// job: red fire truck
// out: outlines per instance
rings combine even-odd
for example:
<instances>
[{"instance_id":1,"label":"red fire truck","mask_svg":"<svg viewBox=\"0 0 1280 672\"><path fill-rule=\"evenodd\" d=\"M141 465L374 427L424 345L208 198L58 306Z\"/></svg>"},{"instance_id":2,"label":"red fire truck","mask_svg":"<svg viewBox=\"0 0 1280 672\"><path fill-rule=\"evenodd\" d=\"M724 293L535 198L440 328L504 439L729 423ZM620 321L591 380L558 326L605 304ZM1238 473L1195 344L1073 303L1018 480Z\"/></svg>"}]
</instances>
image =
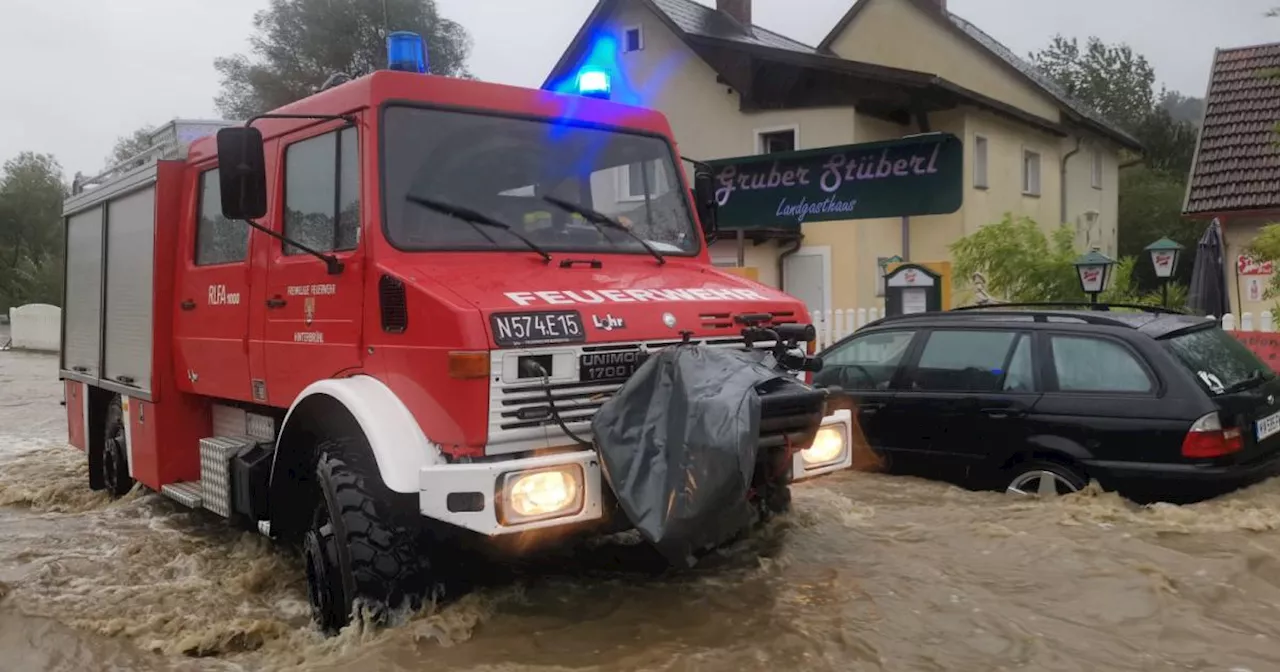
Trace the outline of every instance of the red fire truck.
<instances>
[{"instance_id":1,"label":"red fire truck","mask_svg":"<svg viewBox=\"0 0 1280 672\"><path fill-rule=\"evenodd\" d=\"M348 623L355 604L392 608L420 599L442 580L453 544L518 539L525 542L621 529L609 484L588 441L591 417L651 353L678 343L742 349L745 327L765 329L807 323L804 305L788 295L712 267L703 234L715 228L710 176L699 175L692 190L663 115L601 99L598 75L584 76L583 96L426 75L420 63L394 67L334 85L246 124L177 121L155 134L156 147L102 175L78 181L65 205L66 263L62 360L70 443L87 453L90 487L119 497L139 485L255 529L302 551L315 619L329 631ZM760 488L849 467L849 413L815 413L812 405L773 415L760 424L760 451L785 474L757 468ZM785 509L787 498L774 497L767 506Z\"/></svg>"}]
</instances>

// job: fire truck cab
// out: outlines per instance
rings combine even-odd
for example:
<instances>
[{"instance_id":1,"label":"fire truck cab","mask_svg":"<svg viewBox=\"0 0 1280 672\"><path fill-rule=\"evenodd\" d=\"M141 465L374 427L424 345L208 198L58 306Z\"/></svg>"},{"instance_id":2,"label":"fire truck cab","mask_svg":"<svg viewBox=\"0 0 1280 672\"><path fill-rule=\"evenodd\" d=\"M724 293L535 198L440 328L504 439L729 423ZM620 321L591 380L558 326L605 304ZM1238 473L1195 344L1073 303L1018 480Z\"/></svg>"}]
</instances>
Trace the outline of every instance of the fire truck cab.
<instances>
[{"instance_id":1,"label":"fire truck cab","mask_svg":"<svg viewBox=\"0 0 1280 672\"><path fill-rule=\"evenodd\" d=\"M653 351L682 342L744 348L743 325L807 324L804 304L777 290L719 270L709 262L706 234L714 232L714 198L706 175L692 189L663 115L605 100L410 72L380 71L342 83L246 123L177 121L155 134L156 147L109 172L76 184L65 206L67 264L62 362L71 444L87 452L90 486L119 497L138 485L261 531L302 550L315 619L329 631L347 624L356 604L393 608L428 596L448 562L442 549L463 537L490 539L619 527L597 454L590 446L590 418ZM761 443L785 469L780 483L849 467L849 412L827 414L809 401L761 424ZM786 498L773 498L768 506L785 510Z\"/></svg>"}]
</instances>

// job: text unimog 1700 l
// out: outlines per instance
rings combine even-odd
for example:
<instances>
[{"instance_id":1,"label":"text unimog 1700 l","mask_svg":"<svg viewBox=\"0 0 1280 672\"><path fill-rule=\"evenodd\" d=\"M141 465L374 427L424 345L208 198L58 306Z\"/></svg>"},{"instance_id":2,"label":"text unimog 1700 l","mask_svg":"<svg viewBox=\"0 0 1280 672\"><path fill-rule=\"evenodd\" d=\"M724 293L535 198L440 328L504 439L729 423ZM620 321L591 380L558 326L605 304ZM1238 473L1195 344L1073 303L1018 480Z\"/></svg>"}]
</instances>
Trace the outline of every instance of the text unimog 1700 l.
<instances>
[{"instance_id":1,"label":"text unimog 1700 l","mask_svg":"<svg viewBox=\"0 0 1280 672\"><path fill-rule=\"evenodd\" d=\"M381 71L339 84L244 125L175 122L158 133L150 154L76 186L65 207L67 261L62 366L71 443L87 452L91 487L121 497L137 483L302 547L314 617L329 631L348 622L354 604L365 602L380 612L423 596L439 581L446 544L563 532L602 533L631 527L617 506L620 474L606 474L591 443L592 417L651 354L681 343L743 350L745 336L790 323L789 332L807 322L803 304L780 292L713 268L697 221L713 227L712 187L706 175L690 190L664 116L606 100L426 75L413 67ZM787 375L787 384L761 396L757 458L747 496L764 512L787 507L788 481L849 466L848 412L824 417L823 394Z\"/></svg>"}]
</instances>

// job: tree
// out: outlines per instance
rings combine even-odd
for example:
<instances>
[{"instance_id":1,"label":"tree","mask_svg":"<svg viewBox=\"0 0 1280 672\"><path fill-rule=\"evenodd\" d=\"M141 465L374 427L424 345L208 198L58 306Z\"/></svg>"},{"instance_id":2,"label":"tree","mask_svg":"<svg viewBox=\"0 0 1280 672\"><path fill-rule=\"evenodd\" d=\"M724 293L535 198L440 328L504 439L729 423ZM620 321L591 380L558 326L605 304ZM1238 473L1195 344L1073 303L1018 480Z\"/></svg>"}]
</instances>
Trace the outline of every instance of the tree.
<instances>
[{"instance_id":1,"label":"tree","mask_svg":"<svg viewBox=\"0 0 1280 672\"><path fill-rule=\"evenodd\" d=\"M108 167L120 164L152 147L151 135L156 129L152 126L145 126L134 131L131 135L118 137L116 142L110 154L105 160Z\"/></svg>"},{"instance_id":2,"label":"tree","mask_svg":"<svg viewBox=\"0 0 1280 672\"><path fill-rule=\"evenodd\" d=\"M1082 292L1074 262L1080 253L1074 249L1075 232L1068 226L1056 227L1049 236L1033 219L1006 214L1002 221L987 225L951 245L956 276L964 284L978 272L985 278L987 291L999 300L1013 302L1078 302L1086 299ZM1133 279L1138 259L1126 255L1113 267L1111 285L1100 296L1099 301L1159 305L1160 294L1144 292L1137 287ZM1170 288L1170 305L1175 307L1185 304L1185 292L1180 285Z\"/></svg>"},{"instance_id":3,"label":"tree","mask_svg":"<svg viewBox=\"0 0 1280 672\"><path fill-rule=\"evenodd\" d=\"M60 303L60 267L62 256L60 224L63 200L66 194L61 168L52 156L26 152L6 162L0 170L0 309L29 302Z\"/></svg>"},{"instance_id":4,"label":"tree","mask_svg":"<svg viewBox=\"0 0 1280 672\"><path fill-rule=\"evenodd\" d=\"M1168 237L1183 245L1185 249L1173 282L1190 285L1194 253L1203 230L1203 223L1183 218L1181 211L1185 189L1186 173L1177 174L1160 171L1142 165L1122 171L1119 180L1119 205L1118 220L1121 224L1118 231L1119 255L1138 259L1134 275L1135 285L1146 290L1153 291L1159 289L1161 283L1155 274L1144 247L1161 238Z\"/></svg>"},{"instance_id":5,"label":"tree","mask_svg":"<svg viewBox=\"0 0 1280 672\"><path fill-rule=\"evenodd\" d=\"M270 0L270 6L254 15L254 35L250 38L252 58L243 54L215 59L215 67L222 76L222 90L214 102L225 118L244 119L308 96L336 72L356 77L386 66L385 29L408 30L424 35L431 73L450 76L469 76L464 65L471 47L470 37L461 25L439 16L434 0Z\"/></svg>"},{"instance_id":6,"label":"tree","mask_svg":"<svg viewBox=\"0 0 1280 672\"><path fill-rule=\"evenodd\" d=\"M1108 45L1096 37L1089 37L1082 51L1077 39L1055 35L1047 48L1029 55L1033 64L1062 88L1070 96L1091 107L1107 119L1127 129L1135 129L1155 107L1157 100L1154 88L1155 76L1153 68L1143 56L1134 53L1127 44Z\"/></svg>"}]
</instances>

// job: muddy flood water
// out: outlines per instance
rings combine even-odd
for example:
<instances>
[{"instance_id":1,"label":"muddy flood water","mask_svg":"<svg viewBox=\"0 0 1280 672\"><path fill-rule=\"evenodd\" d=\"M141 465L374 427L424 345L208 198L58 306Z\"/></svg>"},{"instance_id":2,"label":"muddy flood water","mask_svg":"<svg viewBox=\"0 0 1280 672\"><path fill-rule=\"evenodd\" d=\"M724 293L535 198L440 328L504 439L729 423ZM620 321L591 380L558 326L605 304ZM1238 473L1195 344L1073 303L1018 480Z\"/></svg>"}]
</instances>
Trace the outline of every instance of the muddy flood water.
<instances>
[{"instance_id":1,"label":"muddy flood water","mask_svg":"<svg viewBox=\"0 0 1280 672\"><path fill-rule=\"evenodd\" d=\"M193 514L157 495L134 493L115 503L89 492L83 454L67 446L55 357L0 351L0 670L430 670L436 671L559 670L745 671L774 669L920 671L1280 670L1280 482L1273 481L1199 505L1140 507L1095 490L1051 502L1022 501L907 477L851 473L796 487L795 512L712 567L667 577L602 569L593 555L618 559L632 550L615 544L484 589L446 607L414 615L403 626L377 631L356 627L327 640L310 627L300 564L255 535L230 530L209 513Z\"/></svg>"}]
</instances>

